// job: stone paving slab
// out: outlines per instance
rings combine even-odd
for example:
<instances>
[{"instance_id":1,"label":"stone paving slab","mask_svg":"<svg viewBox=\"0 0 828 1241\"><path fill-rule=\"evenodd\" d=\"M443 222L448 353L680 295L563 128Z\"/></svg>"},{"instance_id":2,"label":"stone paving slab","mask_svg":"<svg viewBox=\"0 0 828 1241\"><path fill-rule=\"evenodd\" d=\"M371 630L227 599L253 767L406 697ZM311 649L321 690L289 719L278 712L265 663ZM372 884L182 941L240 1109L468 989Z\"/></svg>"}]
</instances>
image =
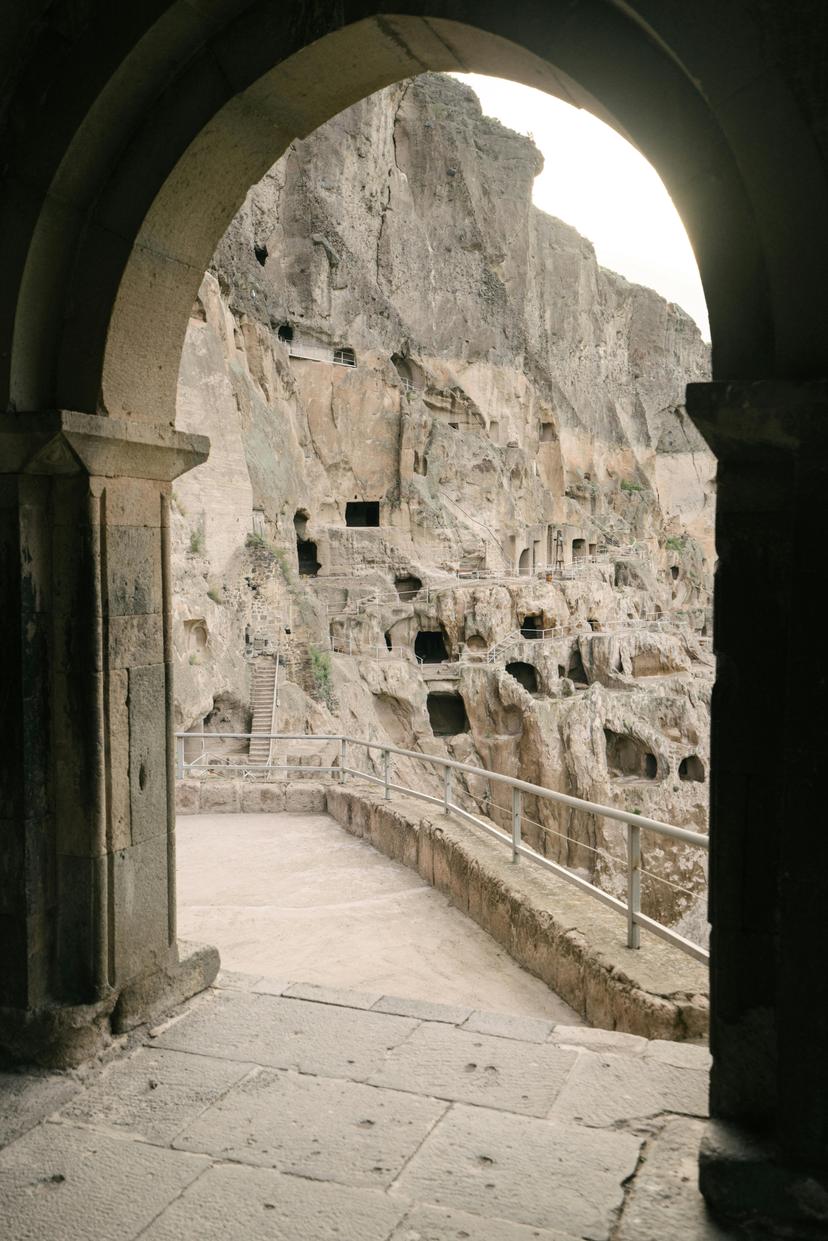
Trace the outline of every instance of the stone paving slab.
<instances>
[{"instance_id":1,"label":"stone paving slab","mask_svg":"<svg viewBox=\"0 0 828 1241\"><path fill-rule=\"evenodd\" d=\"M554 1028L554 1023L544 1019L514 1014L491 1013L475 1010L464 1024L464 1029L484 1034L524 1041L542 1043L547 1042Z\"/></svg>"},{"instance_id":2,"label":"stone paving slab","mask_svg":"<svg viewBox=\"0 0 828 1241\"><path fill-rule=\"evenodd\" d=\"M631 1056L591 1055L582 1053L552 1108L551 1115L562 1122L575 1121L583 1125L601 1127L646 1120L665 1112L705 1116L708 1109L708 1074L704 1072Z\"/></svg>"},{"instance_id":3,"label":"stone paving slab","mask_svg":"<svg viewBox=\"0 0 828 1241\"><path fill-rule=\"evenodd\" d=\"M282 992L286 997L307 1000L351 1008L368 1009L379 1002L382 997L380 993L364 993L324 986L308 984L293 983Z\"/></svg>"},{"instance_id":4,"label":"stone paving slab","mask_svg":"<svg viewBox=\"0 0 828 1241\"><path fill-rule=\"evenodd\" d=\"M224 992L195 1003L187 1014L157 1038L157 1045L176 1050L213 1054L239 1061L334 1077L365 1080L381 1066L389 1052L414 1032L418 1023L412 1019L254 993Z\"/></svg>"},{"instance_id":5,"label":"stone paving slab","mask_svg":"<svg viewBox=\"0 0 828 1241\"><path fill-rule=\"evenodd\" d=\"M633 1183L617 1235L617 1241L658 1241L662 1238L691 1238L695 1241L727 1241L735 1235L717 1223L709 1215L698 1187L698 1150L705 1127L703 1122L685 1118L676 1118L667 1121L661 1133L647 1144L645 1157Z\"/></svg>"},{"instance_id":6,"label":"stone paving slab","mask_svg":"<svg viewBox=\"0 0 828 1241\"><path fill-rule=\"evenodd\" d=\"M358 1189L283 1175L270 1169L226 1165L213 1167L178 1199L141 1235L141 1241L181 1241L185 1237L202 1241L385 1241L405 1207L381 1192Z\"/></svg>"},{"instance_id":7,"label":"stone paving slab","mask_svg":"<svg viewBox=\"0 0 828 1241\"><path fill-rule=\"evenodd\" d=\"M175 1148L208 1153L217 1158L269 1166L304 1176L356 1186L389 1186L449 1106L435 1100L361 1084L258 1068L191 1124L175 1141Z\"/></svg>"},{"instance_id":8,"label":"stone paving slab","mask_svg":"<svg viewBox=\"0 0 828 1241\"><path fill-rule=\"evenodd\" d=\"M68 1125L44 1123L0 1152L0 1232L10 1241L131 1241L210 1164L204 1157L113 1138L100 1132Z\"/></svg>"},{"instance_id":9,"label":"stone paving slab","mask_svg":"<svg viewBox=\"0 0 828 1241\"><path fill-rule=\"evenodd\" d=\"M416 999L384 995L372 1006L373 1011L408 1016L427 1021L433 1021L456 1025L462 1024L472 1015L473 1009L460 1006L452 1006Z\"/></svg>"},{"instance_id":10,"label":"stone paving slab","mask_svg":"<svg viewBox=\"0 0 828 1241\"><path fill-rule=\"evenodd\" d=\"M618 1031L605 1030L597 1027L557 1025L553 1030L549 1041L557 1045L577 1047L596 1052L608 1052L614 1054L643 1054L649 1045L648 1040L641 1036Z\"/></svg>"},{"instance_id":11,"label":"stone paving slab","mask_svg":"<svg viewBox=\"0 0 828 1241\"><path fill-rule=\"evenodd\" d=\"M384 1064L370 1078L371 1084L403 1090L415 1090L423 1094L536 1116L546 1116L577 1059L577 1052L532 1044L517 1045L513 1040L474 1033L463 1029L428 1022L416 1030L409 1039L390 1054Z\"/></svg>"},{"instance_id":12,"label":"stone paving slab","mask_svg":"<svg viewBox=\"0 0 828 1241\"><path fill-rule=\"evenodd\" d=\"M458 1211L429 1206L419 1206L410 1211L390 1237L388 1241L464 1241L468 1238L474 1241L579 1241L574 1236L558 1231L512 1223L504 1219L486 1218Z\"/></svg>"},{"instance_id":13,"label":"stone paving slab","mask_svg":"<svg viewBox=\"0 0 828 1241\"><path fill-rule=\"evenodd\" d=\"M623 1182L634 1172L642 1142L631 1135L598 1131L475 1107L455 1105L433 1131L397 1181L394 1191L407 1197L485 1217L498 1216L515 1223L550 1228L594 1241L606 1241L623 1198Z\"/></svg>"},{"instance_id":14,"label":"stone paving slab","mask_svg":"<svg viewBox=\"0 0 828 1241\"><path fill-rule=\"evenodd\" d=\"M81 1082L70 1076L34 1071L30 1073L0 1072L0 1149L43 1120L60 1107L81 1089Z\"/></svg>"},{"instance_id":15,"label":"stone paving slab","mask_svg":"<svg viewBox=\"0 0 828 1241\"><path fill-rule=\"evenodd\" d=\"M154 1047L139 1049L132 1057L115 1062L104 1070L96 1082L72 1101L60 1114L62 1119L73 1122L114 1128L157 1144L168 1144L182 1128L218 1099L234 1084L251 1071L252 1065L202 1055L194 1056Z\"/></svg>"}]
</instances>

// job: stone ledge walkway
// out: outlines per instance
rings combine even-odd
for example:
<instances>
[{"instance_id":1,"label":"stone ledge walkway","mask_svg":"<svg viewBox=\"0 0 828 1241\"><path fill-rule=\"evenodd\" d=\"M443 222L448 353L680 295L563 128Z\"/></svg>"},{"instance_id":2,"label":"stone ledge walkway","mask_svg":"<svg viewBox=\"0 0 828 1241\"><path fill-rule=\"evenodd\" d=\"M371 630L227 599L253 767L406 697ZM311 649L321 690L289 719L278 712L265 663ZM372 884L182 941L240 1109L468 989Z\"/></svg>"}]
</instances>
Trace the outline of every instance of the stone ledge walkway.
<instances>
[{"instance_id":1,"label":"stone ledge walkway","mask_svg":"<svg viewBox=\"0 0 828 1241\"><path fill-rule=\"evenodd\" d=\"M411 1000L222 975L218 986L190 1003L131 1048L85 1076L0 1075L0 1219L3 1241L360 1241L714 1241L728 1235L707 1218L696 1184L696 1158L706 1104L708 1057L705 1048Z\"/></svg>"}]
</instances>

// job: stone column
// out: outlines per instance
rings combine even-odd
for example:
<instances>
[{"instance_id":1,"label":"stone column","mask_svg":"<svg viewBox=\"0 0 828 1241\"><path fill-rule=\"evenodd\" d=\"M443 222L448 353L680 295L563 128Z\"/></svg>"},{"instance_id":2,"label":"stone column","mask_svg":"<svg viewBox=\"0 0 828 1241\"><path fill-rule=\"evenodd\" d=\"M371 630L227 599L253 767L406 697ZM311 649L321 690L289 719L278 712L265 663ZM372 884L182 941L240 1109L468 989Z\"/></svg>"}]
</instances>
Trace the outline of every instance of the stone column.
<instances>
[{"instance_id":1,"label":"stone column","mask_svg":"<svg viewBox=\"0 0 828 1241\"><path fill-rule=\"evenodd\" d=\"M711 1122L701 1159L701 1186L712 1208L724 1218L763 1220L769 1236L779 1224L797 1238L825 1236L828 1207L828 835L825 806L828 759L824 593L828 569L828 382L689 385L688 412L718 458L717 547L714 634L718 670L713 700L711 772L711 870L710 875L712 1051Z\"/></svg>"},{"instance_id":2,"label":"stone column","mask_svg":"<svg viewBox=\"0 0 828 1241\"><path fill-rule=\"evenodd\" d=\"M215 950L199 950L180 961L175 932L174 809L168 505L172 479L207 458L208 440L163 428L61 411L0 417L0 883L0 1048L8 1057L71 1065L95 1051L113 1030L127 1029L210 982L219 964Z\"/></svg>"}]
</instances>

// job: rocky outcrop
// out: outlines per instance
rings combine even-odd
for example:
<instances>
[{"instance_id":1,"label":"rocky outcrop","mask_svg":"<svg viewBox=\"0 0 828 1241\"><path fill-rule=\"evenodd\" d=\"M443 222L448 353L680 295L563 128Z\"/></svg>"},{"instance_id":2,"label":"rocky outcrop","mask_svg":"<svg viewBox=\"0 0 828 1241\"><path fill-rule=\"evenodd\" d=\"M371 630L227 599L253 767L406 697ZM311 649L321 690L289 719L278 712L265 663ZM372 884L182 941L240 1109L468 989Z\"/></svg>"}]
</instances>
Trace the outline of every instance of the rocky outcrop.
<instances>
[{"instance_id":1,"label":"rocky outcrop","mask_svg":"<svg viewBox=\"0 0 828 1241\"><path fill-rule=\"evenodd\" d=\"M458 758L559 789L703 829L705 822L710 658L707 649L712 559L713 461L681 407L685 383L708 377L708 351L692 321L678 307L598 266L590 243L530 202L541 158L531 141L482 116L475 94L453 79L426 74L366 99L294 146L251 192L217 251L193 312L180 373L178 424L211 436L211 460L176 483L173 521L177 722L185 728L244 732L249 716L252 660L279 658L279 731L341 731ZM545 805L534 829L537 847L617 887L618 830L584 816L550 819ZM648 911L672 920L692 914L700 860L650 844L645 895ZM483 776L466 790L477 805L490 796Z\"/></svg>"}]
</instances>

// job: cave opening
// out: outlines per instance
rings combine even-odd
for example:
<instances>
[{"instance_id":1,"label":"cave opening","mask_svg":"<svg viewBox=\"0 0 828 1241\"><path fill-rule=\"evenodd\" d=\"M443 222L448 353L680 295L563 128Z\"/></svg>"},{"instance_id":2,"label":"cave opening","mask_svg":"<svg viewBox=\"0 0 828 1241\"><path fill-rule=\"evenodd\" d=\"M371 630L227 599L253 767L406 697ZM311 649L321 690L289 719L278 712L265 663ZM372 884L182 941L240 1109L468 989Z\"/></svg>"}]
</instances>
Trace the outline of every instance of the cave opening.
<instances>
[{"instance_id":1,"label":"cave opening","mask_svg":"<svg viewBox=\"0 0 828 1241\"><path fill-rule=\"evenodd\" d=\"M704 764L700 758L696 755L689 755L681 760L678 770L679 779L684 782L704 782L705 778L705 769Z\"/></svg>"},{"instance_id":2,"label":"cave opening","mask_svg":"<svg viewBox=\"0 0 828 1241\"><path fill-rule=\"evenodd\" d=\"M333 360L334 364L356 367L357 363L356 356L354 349L349 347L339 347L334 349L333 354Z\"/></svg>"},{"instance_id":3,"label":"cave opening","mask_svg":"<svg viewBox=\"0 0 828 1241\"><path fill-rule=\"evenodd\" d=\"M587 544L585 538L575 538L572 542L572 559L573 563L585 562L587 554Z\"/></svg>"},{"instance_id":4,"label":"cave opening","mask_svg":"<svg viewBox=\"0 0 828 1241\"><path fill-rule=\"evenodd\" d=\"M525 548L521 553L519 559L518 568L519 574L529 574L531 571L531 551L529 548Z\"/></svg>"},{"instance_id":5,"label":"cave opening","mask_svg":"<svg viewBox=\"0 0 828 1241\"><path fill-rule=\"evenodd\" d=\"M407 575L399 575L395 577L394 584L398 597L402 600L409 600L419 592L422 588L422 580L412 574Z\"/></svg>"},{"instance_id":6,"label":"cave opening","mask_svg":"<svg viewBox=\"0 0 828 1241\"><path fill-rule=\"evenodd\" d=\"M346 501L345 519L347 527L380 527L380 506L379 501Z\"/></svg>"},{"instance_id":7,"label":"cave opening","mask_svg":"<svg viewBox=\"0 0 828 1241\"><path fill-rule=\"evenodd\" d=\"M520 629L520 633L525 638L535 640L541 639L543 634L543 618L541 614L532 614L524 616L521 622Z\"/></svg>"},{"instance_id":8,"label":"cave opening","mask_svg":"<svg viewBox=\"0 0 828 1241\"><path fill-rule=\"evenodd\" d=\"M254 254L256 259L260 266L264 267L267 261L268 255L268 250L266 244L254 244Z\"/></svg>"},{"instance_id":9,"label":"cave opening","mask_svg":"<svg viewBox=\"0 0 828 1241\"><path fill-rule=\"evenodd\" d=\"M435 736L454 736L469 730L469 723L464 702L460 694L442 693L435 692L427 694L427 709L432 730Z\"/></svg>"},{"instance_id":10,"label":"cave opening","mask_svg":"<svg viewBox=\"0 0 828 1241\"><path fill-rule=\"evenodd\" d=\"M384 636L386 648L390 651L393 649L392 637L390 631L386 631Z\"/></svg>"},{"instance_id":11,"label":"cave opening","mask_svg":"<svg viewBox=\"0 0 828 1241\"><path fill-rule=\"evenodd\" d=\"M416 635L414 647L416 657L425 664L432 664L444 662L450 658L445 642L445 638L442 630L420 630Z\"/></svg>"},{"instance_id":12,"label":"cave opening","mask_svg":"<svg viewBox=\"0 0 828 1241\"><path fill-rule=\"evenodd\" d=\"M321 565L317 558L317 546L314 541L297 536L297 549L298 567L300 576L317 576Z\"/></svg>"},{"instance_id":13,"label":"cave opening","mask_svg":"<svg viewBox=\"0 0 828 1241\"><path fill-rule=\"evenodd\" d=\"M541 443L545 443L554 442L556 438L555 427L552 422L541 422L539 432L539 439Z\"/></svg>"},{"instance_id":14,"label":"cave opening","mask_svg":"<svg viewBox=\"0 0 828 1241\"><path fill-rule=\"evenodd\" d=\"M579 646L576 644L569 658L566 676L576 684L584 686L588 685L589 681L582 658Z\"/></svg>"},{"instance_id":15,"label":"cave opening","mask_svg":"<svg viewBox=\"0 0 828 1241\"><path fill-rule=\"evenodd\" d=\"M278 339L284 343L291 343L294 339L294 330L292 324L285 322L279 325L277 332Z\"/></svg>"},{"instance_id":16,"label":"cave opening","mask_svg":"<svg viewBox=\"0 0 828 1241\"><path fill-rule=\"evenodd\" d=\"M534 666L523 661L513 661L506 664L505 671L520 683L524 689L531 693L537 693L539 688L537 671Z\"/></svg>"},{"instance_id":17,"label":"cave opening","mask_svg":"<svg viewBox=\"0 0 828 1241\"><path fill-rule=\"evenodd\" d=\"M604 727L607 767L611 777L620 779L655 780L658 773L658 764L656 756L650 752L635 738L627 734L618 733L611 729Z\"/></svg>"},{"instance_id":18,"label":"cave opening","mask_svg":"<svg viewBox=\"0 0 828 1241\"><path fill-rule=\"evenodd\" d=\"M670 569L671 576L674 581L679 578L680 570L678 565L672 565Z\"/></svg>"}]
</instances>

